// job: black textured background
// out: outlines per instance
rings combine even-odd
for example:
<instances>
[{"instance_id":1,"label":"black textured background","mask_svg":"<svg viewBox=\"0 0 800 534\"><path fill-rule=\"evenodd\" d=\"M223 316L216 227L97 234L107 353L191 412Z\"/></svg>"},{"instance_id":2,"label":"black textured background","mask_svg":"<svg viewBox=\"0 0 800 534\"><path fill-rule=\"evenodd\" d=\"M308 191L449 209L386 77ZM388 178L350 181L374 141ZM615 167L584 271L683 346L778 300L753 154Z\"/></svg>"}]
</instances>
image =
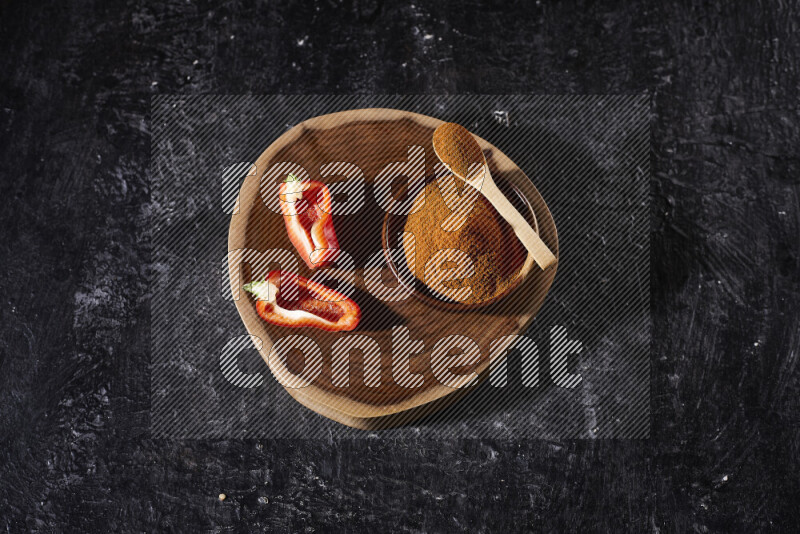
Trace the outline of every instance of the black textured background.
<instances>
[{"instance_id":1,"label":"black textured background","mask_svg":"<svg viewBox=\"0 0 800 534\"><path fill-rule=\"evenodd\" d=\"M173 1L159 6L136 2L0 2L0 226L0 527L7 531L242 530L500 531L525 530L674 532L791 531L799 521L799 281L800 5L787 1L645 3L453 2L408 6L370 1L266 3ZM149 96L155 93L530 93L636 93L652 91L653 295L652 439L645 441L420 442L415 440L174 442L148 439L148 236Z\"/></svg>"}]
</instances>

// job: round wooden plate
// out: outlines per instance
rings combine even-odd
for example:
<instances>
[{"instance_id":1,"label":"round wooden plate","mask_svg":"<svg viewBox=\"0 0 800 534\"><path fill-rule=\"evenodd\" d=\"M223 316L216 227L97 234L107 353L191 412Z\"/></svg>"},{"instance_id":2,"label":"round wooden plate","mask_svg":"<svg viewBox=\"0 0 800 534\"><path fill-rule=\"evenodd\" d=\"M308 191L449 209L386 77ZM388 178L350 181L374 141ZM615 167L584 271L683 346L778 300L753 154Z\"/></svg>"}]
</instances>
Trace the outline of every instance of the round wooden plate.
<instances>
[{"instance_id":1,"label":"round wooden plate","mask_svg":"<svg viewBox=\"0 0 800 534\"><path fill-rule=\"evenodd\" d=\"M382 233L385 213L372 194L372 181L387 164L407 161L409 145L425 147L426 176L431 176L438 160L431 145L432 133L442 121L428 116L392 109L360 109L325 115L304 121L282 135L255 162L256 169L243 183L229 230L229 275L236 306L249 333L261 340L259 351L273 373L303 372L305 360L298 351L289 351L282 360L270 354L277 339L294 334L311 338L321 349L323 363L320 375L305 387L285 388L295 399L316 412L344 424L362 429L375 429L404 424L448 404L476 386L453 388L437 382L430 367L430 354L437 341L451 335L469 336L482 351L478 362L455 370L466 375L476 372L481 379L487 377L492 343L492 358L504 358L515 334L523 333L540 308L555 276L556 269L535 270L510 294L490 306L462 311L436 306L414 297L395 302L383 302L368 293L362 276L367 260L382 253ZM287 250L297 258L299 275L310 277L314 275L300 259L288 238L281 214L273 212L261 198L265 172L278 162L293 162L304 166L311 179L333 184L347 179L342 176L320 177L320 167L331 162L350 162L362 169L366 183L363 206L354 214L333 215L340 246L352 256L355 264L355 291L352 296L362 309L362 321L354 332L328 332L312 328L289 329L276 327L261 320L255 312L255 301L241 289L257 268L275 268L279 265L255 265L257 254L249 256L243 251ZM521 193L534 212L541 239L558 258L558 239L555 224L544 200L523 171L493 145L476 137L487 157L490 170L498 185L505 183ZM343 336L368 335L380 345L381 370L379 387L369 387L364 381L364 357L358 349L349 353L349 386L339 387L332 382L331 346ZM421 341L425 349L410 357L410 372L422 375L422 386L407 388L393 380L393 360L408 356L408 351L392 346L392 329L405 328L412 339ZM353 272L335 268L324 271L330 280L349 280ZM396 283L387 265L384 275L388 287Z\"/></svg>"}]
</instances>

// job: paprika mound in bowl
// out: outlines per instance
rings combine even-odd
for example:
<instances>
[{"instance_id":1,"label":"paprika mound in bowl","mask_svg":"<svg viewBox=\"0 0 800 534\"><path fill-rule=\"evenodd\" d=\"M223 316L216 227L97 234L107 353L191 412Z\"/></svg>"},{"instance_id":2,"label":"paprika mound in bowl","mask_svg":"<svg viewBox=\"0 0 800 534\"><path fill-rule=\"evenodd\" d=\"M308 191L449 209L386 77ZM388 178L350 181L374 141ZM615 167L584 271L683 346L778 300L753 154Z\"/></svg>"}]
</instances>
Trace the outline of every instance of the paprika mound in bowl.
<instances>
[{"instance_id":1,"label":"paprika mound in bowl","mask_svg":"<svg viewBox=\"0 0 800 534\"><path fill-rule=\"evenodd\" d=\"M386 214L382 238L385 257L392 272L400 283L416 297L430 304L456 311L483 307L497 302L510 293L522 282L520 271L528 254L512 229L480 193L456 178L447 186L446 177L430 179L414 201L408 215ZM503 183L498 185L538 232L536 219L530 204L516 187ZM458 191L453 190L453 183L457 184Z\"/></svg>"}]
</instances>

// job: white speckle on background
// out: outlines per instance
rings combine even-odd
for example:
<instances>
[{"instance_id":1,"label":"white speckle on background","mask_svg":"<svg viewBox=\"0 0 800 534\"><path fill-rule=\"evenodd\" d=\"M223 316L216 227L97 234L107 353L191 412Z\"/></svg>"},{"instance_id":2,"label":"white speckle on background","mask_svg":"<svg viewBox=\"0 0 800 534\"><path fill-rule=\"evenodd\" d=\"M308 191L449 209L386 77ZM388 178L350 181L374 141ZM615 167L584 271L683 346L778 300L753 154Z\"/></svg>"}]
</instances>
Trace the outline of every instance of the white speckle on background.
<instances>
[{"instance_id":1,"label":"white speckle on background","mask_svg":"<svg viewBox=\"0 0 800 534\"><path fill-rule=\"evenodd\" d=\"M507 111L499 110L495 110L493 113L493 117L495 121L504 126L509 127L510 123L509 115Z\"/></svg>"}]
</instances>

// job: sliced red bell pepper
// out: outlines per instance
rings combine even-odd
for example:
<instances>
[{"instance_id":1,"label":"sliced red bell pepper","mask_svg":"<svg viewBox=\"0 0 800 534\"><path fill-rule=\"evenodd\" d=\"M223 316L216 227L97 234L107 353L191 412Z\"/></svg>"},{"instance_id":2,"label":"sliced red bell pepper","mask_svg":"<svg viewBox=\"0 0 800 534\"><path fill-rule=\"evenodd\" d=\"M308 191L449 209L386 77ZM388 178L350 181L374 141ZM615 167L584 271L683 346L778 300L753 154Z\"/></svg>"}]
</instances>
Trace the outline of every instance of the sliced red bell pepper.
<instances>
[{"instance_id":1,"label":"sliced red bell pepper","mask_svg":"<svg viewBox=\"0 0 800 534\"><path fill-rule=\"evenodd\" d=\"M356 302L339 292L301 276L283 271L270 271L264 281L254 281L244 285L243 289L250 293L257 299L256 310L261 318L274 325L293 328L306 327L313 327L331 331L349 331L356 328L360 320L361 312ZM285 284L295 282L297 286L297 298L292 300L285 298Z\"/></svg>"},{"instance_id":2,"label":"sliced red bell pepper","mask_svg":"<svg viewBox=\"0 0 800 534\"><path fill-rule=\"evenodd\" d=\"M301 180L290 173L285 182L280 185L279 192L281 210L290 240L310 269L325 267L335 260L339 253L339 245L337 240L331 215L332 197L328 187L320 182L308 180Z\"/></svg>"}]
</instances>

